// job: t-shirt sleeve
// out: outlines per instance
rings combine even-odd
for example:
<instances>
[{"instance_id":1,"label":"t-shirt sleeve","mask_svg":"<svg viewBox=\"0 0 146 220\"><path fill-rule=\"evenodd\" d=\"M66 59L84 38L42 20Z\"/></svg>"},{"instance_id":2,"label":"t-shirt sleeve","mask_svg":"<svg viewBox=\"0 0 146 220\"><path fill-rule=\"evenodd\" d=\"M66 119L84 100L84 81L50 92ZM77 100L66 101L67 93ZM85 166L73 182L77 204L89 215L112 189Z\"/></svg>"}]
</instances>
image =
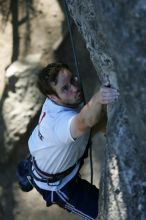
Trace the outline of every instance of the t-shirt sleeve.
<instances>
[{"instance_id":1,"label":"t-shirt sleeve","mask_svg":"<svg viewBox=\"0 0 146 220\"><path fill-rule=\"evenodd\" d=\"M72 112L68 112L70 113L65 114L67 113L60 113L59 117L57 117L55 122L54 131L56 136L59 140L60 141L63 143L70 143L74 141L76 141L72 138L71 134L70 129L71 122L76 115L76 113Z\"/></svg>"}]
</instances>

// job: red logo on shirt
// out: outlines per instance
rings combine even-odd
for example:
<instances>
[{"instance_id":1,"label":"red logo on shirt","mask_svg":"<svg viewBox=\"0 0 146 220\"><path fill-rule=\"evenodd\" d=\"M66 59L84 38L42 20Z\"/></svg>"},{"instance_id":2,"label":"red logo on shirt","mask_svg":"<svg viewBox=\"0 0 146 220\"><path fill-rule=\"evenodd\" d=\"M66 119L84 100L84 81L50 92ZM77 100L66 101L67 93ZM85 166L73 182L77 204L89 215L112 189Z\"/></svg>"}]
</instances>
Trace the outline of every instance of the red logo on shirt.
<instances>
[{"instance_id":1,"label":"red logo on shirt","mask_svg":"<svg viewBox=\"0 0 146 220\"><path fill-rule=\"evenodd\" d=\"M46 115L46 112L43 112L42 116L39 122L39 125L41 123L43 119Z\"/></svg>"}]
</instances>

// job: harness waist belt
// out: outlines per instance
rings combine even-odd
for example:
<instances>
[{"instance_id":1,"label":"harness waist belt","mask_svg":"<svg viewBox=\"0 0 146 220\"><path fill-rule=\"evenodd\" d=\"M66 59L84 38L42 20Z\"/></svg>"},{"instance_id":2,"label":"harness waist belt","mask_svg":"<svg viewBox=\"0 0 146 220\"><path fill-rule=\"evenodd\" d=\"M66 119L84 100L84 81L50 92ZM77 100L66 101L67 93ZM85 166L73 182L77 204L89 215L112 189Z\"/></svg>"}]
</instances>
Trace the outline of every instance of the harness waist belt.
<instances>
[{"instance_id":1,"label":"harness waist belt","mask_svg":"<svg viewBox=\"0 0 146 220\"><path fill-rule=\"evenodd\" d=\"M77 164L77 163L71 167L64 171L60 173L52 174L50 174L41 170L40 169L37 164L34 157L32 157L32 163L36 172L44 179L47 179L45 180L51 183L52 181L52 183L58 181L62 179L66 176L71 173L71 172L75 167Z\"/></svg>"}]
</instances>

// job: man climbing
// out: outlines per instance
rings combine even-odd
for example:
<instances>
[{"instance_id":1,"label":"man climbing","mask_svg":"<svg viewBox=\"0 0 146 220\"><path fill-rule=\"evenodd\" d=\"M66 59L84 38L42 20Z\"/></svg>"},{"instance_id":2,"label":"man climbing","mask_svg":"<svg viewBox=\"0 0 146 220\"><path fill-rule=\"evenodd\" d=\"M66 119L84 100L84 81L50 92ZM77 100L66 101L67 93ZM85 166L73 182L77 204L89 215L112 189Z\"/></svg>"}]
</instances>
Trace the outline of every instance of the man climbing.
<instances>
[{"instance_id":1,"label":"man climbing","mask_svg":"<svg viewBox=\"0 0 146 220\"><path fill-rule=\"evenodd\" d=\"M52 63L47 66L40 72L38 80L38 85L41 91L46 97L46 99L42 109L38 124L33 131L29 139L29 149L33 159L33 163L32 170L34 175L33 182L35 187L45 200L47 206L51 206L54 203L69 211L77 214L84 219L90 219L88 220L96 219L98 214L98 190L96 187L80 177L79 172L89 136L90 128L94 126L99 120L102 107L102 104L106 104L111 103L117 100L119 94L116 89L103 86L94 95L87 104L83 106L83 93L77 81L66 64L58 63Z\"/></svg>"}]
</instances>

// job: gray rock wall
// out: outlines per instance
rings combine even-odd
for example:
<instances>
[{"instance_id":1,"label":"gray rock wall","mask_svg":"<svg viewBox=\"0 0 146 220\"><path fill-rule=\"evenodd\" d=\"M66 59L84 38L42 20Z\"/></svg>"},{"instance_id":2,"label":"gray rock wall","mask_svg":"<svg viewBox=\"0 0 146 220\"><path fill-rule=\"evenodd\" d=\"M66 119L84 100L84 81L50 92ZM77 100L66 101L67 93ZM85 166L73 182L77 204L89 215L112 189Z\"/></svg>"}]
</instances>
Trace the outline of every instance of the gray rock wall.
<instances>
[{"instance_id":1,"label":"gray rock wall","mask_svg":"<svg viewBox=\"0 0 146 220\"><path fill-rule=\"evenodd\" d=\"M4 153L0 155L0 162L7 162L13 152L16 145L27 132L27 129L30 122L39 110L42 104L42 96L36 86L37 77L38 73L41 68L40 62L38 63L17 61L10 65L6 72L7 81L7 85L5 89L5 93L1 101L0 112L1 115L0 120L0 131L1 135L0 142L0 151ZM37 59L35 55L31 56L28 56L29 61L31 61L32 57L36 60Z\"/></svg>"},{"instance_id":2,"label":"gray rock wall","mask_svg":"<svg viewBox=\"0 0 146 220\"><path fill-rule=\"evenodd\" d=\"M139 219L142 220L146 219L146 155L145 136L146 128L146 116L145 105L146 82L145 78L146 66L146 45L145 41L146 35L146 31L145 27L146 21L146 4L144 0L136 0L132 1L124 0L115 1L111 0L86 0L82 1L76 0L66 0L69 11L86 42L86 46L90 53L91 58L102 84L107 81L120 90L120 96L119 101L112 105L108 106L107 144L105 150L105 158L101 181L99 216L99 220L135 220Z\"/></svg>"}]
</instances>

